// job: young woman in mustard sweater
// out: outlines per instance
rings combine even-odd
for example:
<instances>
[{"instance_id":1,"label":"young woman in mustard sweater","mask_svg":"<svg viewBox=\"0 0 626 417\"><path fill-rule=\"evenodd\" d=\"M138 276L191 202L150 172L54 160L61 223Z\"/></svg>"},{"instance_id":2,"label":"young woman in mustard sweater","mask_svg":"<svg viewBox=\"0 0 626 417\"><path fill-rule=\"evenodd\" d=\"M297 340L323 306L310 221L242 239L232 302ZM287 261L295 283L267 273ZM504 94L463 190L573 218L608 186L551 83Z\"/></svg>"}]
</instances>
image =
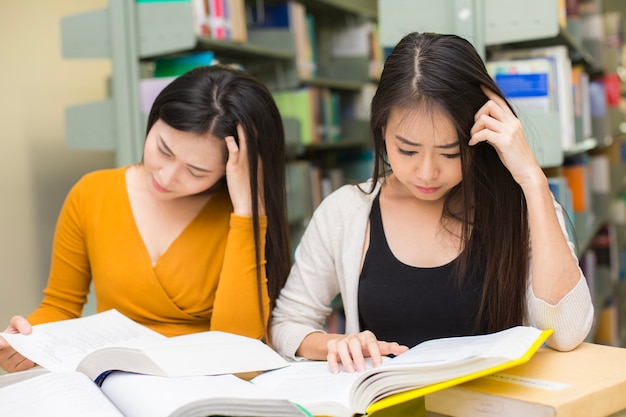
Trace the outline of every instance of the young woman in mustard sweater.
<instances>
[{"instance_id":1,"label":"young woman in mustard sweater","mask_svg":"<svg viewBox=\"0 0 626 417\"><path fill-rule=\"evenodd\" d=\"M230 332L261 339L265 337L270 309L287 276L290 260L288 247L284 187L284 135L281 117L270 93L261 83L242 71L220 66L197 68L176 79L156 98L149 116L142 163L86 174L68 194L56 226L49 279L41 305L26 318L15 316L6 331L29 333L33 324L80 317L92 283L99 312L114 308L137 322L168 336L211 330ZM0 337L0 366L9 372L31 368L34 364L17 353Z\"/></svg>"}]
</instances>

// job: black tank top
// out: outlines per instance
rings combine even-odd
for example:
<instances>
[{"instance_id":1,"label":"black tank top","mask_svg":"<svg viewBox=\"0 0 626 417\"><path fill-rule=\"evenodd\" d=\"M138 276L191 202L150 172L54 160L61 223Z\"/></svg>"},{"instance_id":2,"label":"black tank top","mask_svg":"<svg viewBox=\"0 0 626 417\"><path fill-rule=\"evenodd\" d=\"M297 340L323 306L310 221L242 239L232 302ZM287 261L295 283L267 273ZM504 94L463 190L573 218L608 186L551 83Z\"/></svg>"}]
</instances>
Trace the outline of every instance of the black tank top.
<instances>
[{"instance_id":1,"label":"black tank top","mask_svg":"<svg viewBox=\"0 0 626 417\"><path fill-rule=\"evenodd\" d=\"M461 289L452 277L456 260L442 266L427 268L409 266L399 261L393 254L388 245L383 227L378 195L374 200L370 216L370 241L361 273L358 294L359 314L361 329L373 331L379 340L396 342L411 347L423 341L436 338L482 333L483 329L475 325L477 312L480 300L480 279L483 274L478 272L465 279Z\"/></svg>"}]
</instances>

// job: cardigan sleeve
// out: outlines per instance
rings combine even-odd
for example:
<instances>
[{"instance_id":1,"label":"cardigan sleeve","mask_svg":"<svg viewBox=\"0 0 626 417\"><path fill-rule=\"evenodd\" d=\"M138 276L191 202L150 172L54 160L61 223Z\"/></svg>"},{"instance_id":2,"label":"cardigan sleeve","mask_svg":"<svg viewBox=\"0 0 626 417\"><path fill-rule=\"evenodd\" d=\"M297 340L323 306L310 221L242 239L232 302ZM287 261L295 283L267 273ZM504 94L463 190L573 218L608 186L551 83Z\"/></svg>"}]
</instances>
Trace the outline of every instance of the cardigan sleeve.
<instances>
[{"instance_id":1,"label":"cardigan sleeve","mask_svg":"<svg viewBox=\"0 0 626 417\"><path fill-rule=\"evenodd\" d=\"M532 289L532 278L531 269L529 263L529 277L527 285L527 324L543 329L551 329L555 332L547 341L548 346L554 349L562 351L572 350L585 340L593 324L594 316L594 308L585 276L579 266L580 277L577 285L554 306L536 297ZM569 237L566 220L561 206L553 197L553 202L562 231L568 243L572 257L578 262L574 245Z\"/></svg>"},{"instance_id":2,"label":"cardigan sleeve","mask_svg":"<svg viewBox=\"0 0 626 417\"><path fill-rule=\"evenodd\" d=\"M272 324L271 333L274 346L279 353L290 360L299 360L295 353L305 337L312 332L325 332L327 317L332 313L332 302L340 293L344 309L346 333L359 332L358 307L357 303L360 268L364 242L371 206L375 193L366 192L371 188L371 182L356 185L347 184L326 197L315 211L295 252L295 261L272 315Z\"/></svg>"},{"instance_id":3,"label":"cardigan sleeve","mask_svg":"<svg viewBox=\"0 0 626 417\"><path fill-rule=\"evenodd\" d=\"M333 300L340 292L337 264L333 248L339 245L335 242L341 237L340 211L337 206L342 193L336 191L333 195L326 197L315 211L295 251L294 262L286 283L278 299L272 315L271 335L274 348L283 356L292 360L299 359L295 353L305 337L312 332L324 332L326 320L332 311L331 304Z\"/></svg>"}]
</instances>

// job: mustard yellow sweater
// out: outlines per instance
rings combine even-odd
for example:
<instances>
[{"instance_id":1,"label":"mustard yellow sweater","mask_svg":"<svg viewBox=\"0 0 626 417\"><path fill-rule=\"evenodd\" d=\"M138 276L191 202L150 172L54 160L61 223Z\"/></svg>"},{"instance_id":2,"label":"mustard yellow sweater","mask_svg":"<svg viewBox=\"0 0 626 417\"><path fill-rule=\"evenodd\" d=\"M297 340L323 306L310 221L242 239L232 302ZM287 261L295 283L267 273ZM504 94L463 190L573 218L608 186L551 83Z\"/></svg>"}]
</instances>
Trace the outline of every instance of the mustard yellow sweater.
<instances>
[{"instance_id":1,"label":"mustard yellow sweater","mask_svg":"<svg viewBox=\"0 0 626 417\"><path fill-rule=\"evenodd\" d=\"M114 308L132 319L168 336L211 330L219 330L257 338L262 338L269 313L269 300L266 284L264 247L267 224L266 216L261 218L262 301L265 319L260 318L258 299L252 219L235 215L226 189L217 191L198 215L153 265L135 223L126 188L125 168L98 171L85 175L70 191L62 208L55 231L49 279L42 303L27 319L34 324L80 317L92 280L94 285L98 312Z\"/></svg>"}]
</instances>

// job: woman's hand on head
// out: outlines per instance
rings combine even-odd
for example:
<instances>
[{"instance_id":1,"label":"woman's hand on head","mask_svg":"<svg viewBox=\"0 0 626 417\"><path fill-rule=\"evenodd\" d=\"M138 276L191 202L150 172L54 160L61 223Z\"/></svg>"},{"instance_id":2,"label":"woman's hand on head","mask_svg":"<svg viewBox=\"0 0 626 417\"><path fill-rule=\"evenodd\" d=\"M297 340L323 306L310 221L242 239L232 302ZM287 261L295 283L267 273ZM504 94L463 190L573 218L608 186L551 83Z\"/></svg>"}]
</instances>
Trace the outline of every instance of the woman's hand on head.
<instances>
[{"instance_id":1,"label":"woman's hand on head","mask_svg":"<svg viewBox=\"0 0 626 417\"><path fill-rule=\"evenodd\" d=\"M239 139L239 146L232 135L225 138L226 143L229 155L226 167L226 176L229 193L233 206L235 215L247 217L252 217L252 191L250 185L250 167L248 161L248 153L246 137L243 127L237 124L237 132ZM265 215L265 208L263 194L263 182L261 162L260 157L257 177L259 201L259 215Z\"/></svg>"},{"instance_id":2,"label":"woman's hand on head","mask_svg":"<svg viewBox=\"0 0 626 417\"><path fill-rule=\"evenodd\" d=\"M349 334L339 338L333 338L327 342L327 359L330 370L334 373L338 373L340 363L347 372L361 371L365 370L365 358L370 357L374 367L379 366L382 362L382 356L392 355L398 355L407 351L408 347L392 342L378 341L373 332L365 330L359 333Z\"/></svg>"},{"instance_id":3,"label":"woman's hand on head","mask_svg":"<svg viewBox=\"0 0 626 417\"><path fill-rule=\"evenodd\" d=\"M476 112L474 120L475 122L470 132L471 136L469 143L472 146L482 142L486 142L493 146L504 164L511 173L517 183L522 185L527 181L533 181L542 171L527 141L521 121L515 115L511 110L504 99L486 87L481 87L489 100Z\"/></svg>"},{"instance_id":4,"label":"woman's hand on head","mask_svg":"<svg viewBox=\"0 0 626 417\"><path fill-rule=\"evenodd\" d=\"M0 337L0 367L9 372L14 372L29 369L33 367L34 363L17 352L8 343L1 335ZM14 316L10 321L9 325L4 332L7 333L13 333L30 334L32 330L32 326L30 324L24 317L18 316Z\"/></svg>"}]
</instances>

